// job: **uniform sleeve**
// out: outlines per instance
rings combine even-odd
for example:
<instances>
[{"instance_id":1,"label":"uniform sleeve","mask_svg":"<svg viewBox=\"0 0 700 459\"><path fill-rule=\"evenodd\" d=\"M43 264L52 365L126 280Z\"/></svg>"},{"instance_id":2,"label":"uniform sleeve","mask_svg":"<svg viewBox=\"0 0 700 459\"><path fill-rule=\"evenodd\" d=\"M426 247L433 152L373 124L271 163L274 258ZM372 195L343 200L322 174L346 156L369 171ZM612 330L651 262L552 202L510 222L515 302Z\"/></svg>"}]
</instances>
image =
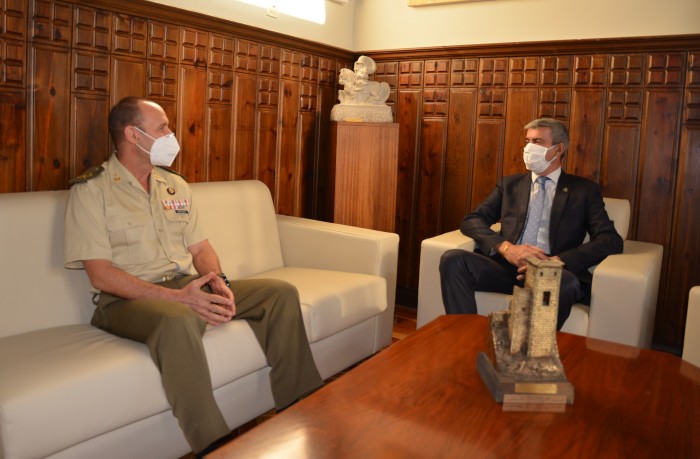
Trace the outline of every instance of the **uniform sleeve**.
<instances>
[{"instance_id":1,"label":"uniform sleeve","mask_svg":"<svg viewBox=\"0 0 700 459\"><path fill-rule=\"evenodd\" d=\"M64 267L71 269L83 269L83 260L101 259L112 260L112 254L106 222L104 207L104 198L100 189L91 183L76 184L71 188L65 212L64 241Z\"/></svg>"}]
</instances>

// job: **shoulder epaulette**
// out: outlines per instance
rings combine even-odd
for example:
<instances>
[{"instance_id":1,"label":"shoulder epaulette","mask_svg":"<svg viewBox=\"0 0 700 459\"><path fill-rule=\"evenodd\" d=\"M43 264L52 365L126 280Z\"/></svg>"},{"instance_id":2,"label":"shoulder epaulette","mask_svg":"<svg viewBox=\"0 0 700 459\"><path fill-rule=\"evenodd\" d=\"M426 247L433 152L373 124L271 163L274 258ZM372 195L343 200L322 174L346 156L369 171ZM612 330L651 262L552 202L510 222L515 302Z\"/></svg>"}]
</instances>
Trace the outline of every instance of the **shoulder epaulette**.
<instances>
[{"instance_id":1,"label":"shoulder epaulette","mask_svg":"<svg viewBox=\"0 0 700 459\"><path fill-rule=\"evenodd\" d=\"M158 168L164 171L171 173L180 177L184 180L187 181L186 176L172 170L163 166L155 166Z\"/></svg>"},{"instance_id":2,"label":"shoulder epaulette","mask_svg":"<svg viewBox=\"0 0 700 459\"><path fill-rule=\"evenodd\" d=\"M96 177L104 171L104 167L101 165L97 166L93 166L85 171L80 175L73 178L69 180L69 185L73 185L79 183L84 183L91 179Z\"/></svg>"}]
</instances>

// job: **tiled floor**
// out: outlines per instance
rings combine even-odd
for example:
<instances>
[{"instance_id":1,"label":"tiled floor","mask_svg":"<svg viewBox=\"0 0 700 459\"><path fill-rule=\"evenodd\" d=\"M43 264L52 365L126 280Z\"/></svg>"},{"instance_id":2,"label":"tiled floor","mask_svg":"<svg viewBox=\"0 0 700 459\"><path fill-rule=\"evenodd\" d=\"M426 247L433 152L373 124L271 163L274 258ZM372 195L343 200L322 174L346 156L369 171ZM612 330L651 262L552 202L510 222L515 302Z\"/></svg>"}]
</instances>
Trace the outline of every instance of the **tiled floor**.
<instances>
[{"instance_id":1,"label":"tiled floor","mask_svg":"<svg viewBox=\"0 0 700 459\"><path fill-rule=\"evenodd\" d=\"M392 334L392 342L397 342L404 338L416 330L416 309L414 308L396 305L395 310L394 326ZM277 412L273 409L254 419L234 430L230 436L231 439L235 438L257 426L274 416ZM346 372L352 369L354 366L326 380L327 383L342 376ZM194 459L194 455L190 453L179 459Z\"/></svg>"}]
</instances>

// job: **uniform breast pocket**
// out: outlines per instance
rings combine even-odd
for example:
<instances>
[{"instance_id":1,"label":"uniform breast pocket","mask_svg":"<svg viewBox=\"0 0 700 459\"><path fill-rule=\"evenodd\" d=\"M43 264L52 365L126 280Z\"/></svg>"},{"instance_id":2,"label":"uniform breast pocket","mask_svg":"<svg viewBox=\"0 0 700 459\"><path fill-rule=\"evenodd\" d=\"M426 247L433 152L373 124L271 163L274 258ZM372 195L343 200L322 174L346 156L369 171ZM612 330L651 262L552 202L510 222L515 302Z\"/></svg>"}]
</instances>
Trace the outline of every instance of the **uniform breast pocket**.
<instances>
[{"instance_id":1,"label":"uniform breast pocket","mask_svg":"<svg viewBox=\"0 0 700 459\"><path fill-rule=\"evenodd\" d=\"M113 255L113 261L120 265L128 265L144 263L151 261L157 257L159 244L153 226L152 221L148 217L137 215L118 215L108 218L107 223Z\"/></svg>"}]
</instances>

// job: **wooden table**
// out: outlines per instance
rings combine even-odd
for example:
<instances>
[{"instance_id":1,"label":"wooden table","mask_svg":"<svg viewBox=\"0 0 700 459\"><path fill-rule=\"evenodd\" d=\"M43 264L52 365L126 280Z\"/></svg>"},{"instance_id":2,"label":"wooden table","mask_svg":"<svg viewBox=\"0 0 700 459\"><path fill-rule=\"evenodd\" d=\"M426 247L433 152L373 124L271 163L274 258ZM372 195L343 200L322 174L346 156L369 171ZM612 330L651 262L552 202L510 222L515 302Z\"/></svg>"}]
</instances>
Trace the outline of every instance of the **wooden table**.
<instances>
[{"instance_id":1,"label":"wooden table","mask_svg":"<svg viewBox=\"0 0 700 459\"><path fill-rule=\"evenodd\" d=\"M562 413L504 412L491 396L476 370L476 354L487 349L487 319L479 316L443 316L380 353L300 402L214 452L209 458L252 458L256 457L295 458L446 458L569 457L700 458L700 369L673 355L562 333L558 337L559 351L567 376L575 389L575 402Z\"/></svg>"}]
</instances>

